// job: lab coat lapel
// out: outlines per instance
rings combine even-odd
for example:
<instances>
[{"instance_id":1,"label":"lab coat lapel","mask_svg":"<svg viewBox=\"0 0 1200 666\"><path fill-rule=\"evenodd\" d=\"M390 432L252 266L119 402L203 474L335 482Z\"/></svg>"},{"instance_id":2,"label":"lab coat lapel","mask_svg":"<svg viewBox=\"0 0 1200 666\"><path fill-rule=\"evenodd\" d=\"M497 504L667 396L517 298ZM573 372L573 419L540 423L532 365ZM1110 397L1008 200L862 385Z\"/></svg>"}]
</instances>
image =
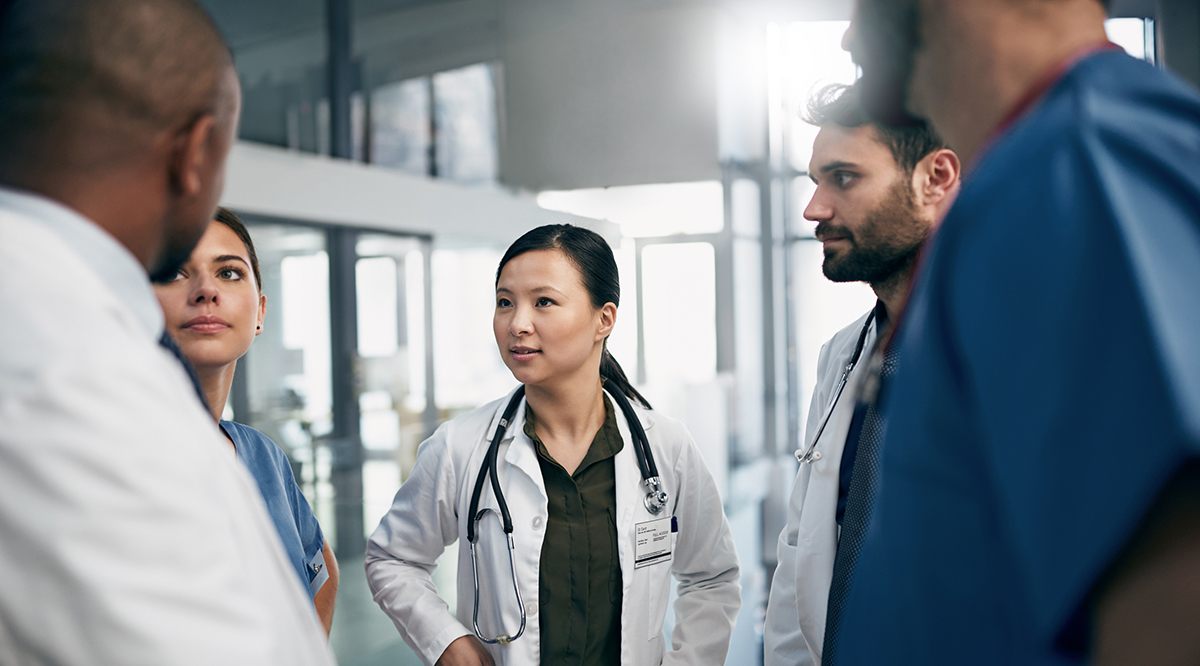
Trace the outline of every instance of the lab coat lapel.
<instances>
[{"instance_id":1,"label":"lab coat lapel","mask_svg":"<svg viewBox=\"0 0 1200 666\"><path fill-rule=\"evenodd\" d=\"M634 570L635 525L655 518L672 515L676 497L676 488L671 470L662 466L668 463L659 454L661 448L655 445L653 423L641 409L634 409L645 430L659 468L660 477L671 498L669 509L661 516L651 516L642 501L645 493L633 438L624 415L618 405L610 398L616 411L616 421L624 446L614 459L616 506L616 521L619 562L622 576L621 651L621 663L646 663L648 654L657 648L657 644L651 645L647 639L658 637L658 633L647 634L650 603L649 596L654 590L650 580L660 571L648 568Z\"/></svg>"},{"instance_id":2,"label":"lab coat lapel","mask_svg":"<svg viewBox=\"0 0 1200 666\"><path fill-rule=\"evenodd\" d=\"M534 443L524 432L525 422L525 401L522 400L503 440L501 446L506 448L503 454L504 460L507 464L507 469L501 471L505 479L509 484L515 481L512 477L512 470L517 470L524 474L536 487L541 497L545 498L546 494L544 482Z\"/></svg>"},{"instance_id":3,"label":"lab coat lapel","mask_svg":"<svg viewBox=\"0 0 1200 666\"><path fill-rule=\"evenodd\" d=\"M623 443L622 451L614 458L615 485L619 554L623 575L628 567L632 568L632 527L634 523L652 519L642 502L645 492L633 437L623 412L610 396L610 401L616 411L616 421ZM635 411L650 442L652 450L657 454L652 433L653 422L640 410L635 407ZM659 474L665 485L670 485L670 476L659 466ZM668 492L674 500L673 488L667 488ZM661 466L664 461L658 461L656 456L656 461ZM629 581L630 577L625 575L624 580Z\"/></svg>"},{"instance_id":4,"label":"lab coat lapel","mask_svg":"<svg viewBox=\"0 0 1200 666\"><path fill-rule=\"evenodd\" d=\"M544 531L532 527L534 519L544 524L547 508L546 493L539 462L532 441L524 434L525 418L525 399L521 400L500 444L498 474L513 521L515 571L527 615L524 636L510 645L487 647L497 664L537 663L540 643L539 619L537 615L541 548ZM506 631L514 631L520 624L520 609L512 592L507 550L502 540L498 539L490 546L481 568L487 568L484 596L491 613L485 627L503 626ZM499 424L503 409L511 398L511 392L500 407L487 432L487 443L491 441ZM489 485L484 486L491 507L495 504ZM492 619L496 613L500 613L499 625Z\"/></svg>"},{"instance_id":5,"label":"lab coat lapel","mask_svg":"<svg viewBox=\"0 0 1200 666\"><path fill-rule=\"evenodd\" d=\"M797 586L796 606L801 629L810 647L819 655L823 648L824 629L828 595L837 545L837 526L834 520L838 495L840 464L861 387L869 372L870 360L877 337L877 328L872 324L859 361L849 376L845 389L829 417L829 421L815 446L822 458L801 466L796 483L804 498L800 515L799 534L808 535L796 554L792 581L805 580L805 584ZM846 364L850 361L857 341L859 327L855 326L853 335L846 336L837 354L836 372L821 378L822 384L828 383L829 401ZM822 407L828 413L827 404Z\"/></svg>"}]
</instances>

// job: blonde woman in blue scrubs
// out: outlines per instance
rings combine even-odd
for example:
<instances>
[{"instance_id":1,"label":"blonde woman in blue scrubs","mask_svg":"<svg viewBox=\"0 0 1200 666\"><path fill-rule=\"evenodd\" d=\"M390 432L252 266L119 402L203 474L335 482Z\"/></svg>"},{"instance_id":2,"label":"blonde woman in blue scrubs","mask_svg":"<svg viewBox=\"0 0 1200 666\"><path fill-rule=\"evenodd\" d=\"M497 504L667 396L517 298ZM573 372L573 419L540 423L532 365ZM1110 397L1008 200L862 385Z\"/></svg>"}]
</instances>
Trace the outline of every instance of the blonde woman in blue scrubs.
<instances>
[{"instance_id":1,"label":"blonde woman in blue scrubs","mask_svg":"<svg viewBox=\"0 0 1200 666\"><path fill-rule=\"evenodd\" d=\"M337 562L311 509L297 485L287 456L272 440L249 426L219 419L229 394L237 362L248 350L256 335L261 334L267 299L261 292L261 274L253 244L244 223L230 211L221 208L189 259L172 280L154 286L164 314L166 329L193 367L212 414L237 455L257 482L288 558L314 602L314 607L328 635L331 626L339 578Z\"/></svg>"}]
</instances>

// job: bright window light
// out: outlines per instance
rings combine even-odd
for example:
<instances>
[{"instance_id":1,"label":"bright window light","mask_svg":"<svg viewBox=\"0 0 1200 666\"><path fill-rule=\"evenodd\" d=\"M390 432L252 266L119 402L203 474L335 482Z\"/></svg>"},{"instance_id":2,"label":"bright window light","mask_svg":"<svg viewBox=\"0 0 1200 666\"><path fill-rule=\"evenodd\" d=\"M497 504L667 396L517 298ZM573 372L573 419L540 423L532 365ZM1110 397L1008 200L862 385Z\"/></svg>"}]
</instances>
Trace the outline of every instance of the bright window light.
<instances>
[{"instance_id":1,"label":"bright window light","mask_svg":"<svg viewBox=\"0 0 1200 666\"><path fill-rule=\"evenodd\" d=\"M713 246L707 243L680 243L645 247L643 254L644 303L647 379L652 384L700 383L712 380L715 375L716 348L715 333L715 283Z\"/></svg>"},{"instance_id":2,"label":"bright window light","mask_svg":"<svg viewBox=\"0 0 1200 666\"><path fill-rule=\"evenodd\" d=\"M773 135L777 125L783 133L780 148L795 169L806 170L818 129L804 122L803 117L810 97L822 88L832 84L851 84L858 78L858 71L849 53L841 48L842 39L849 25L848 21L808 21L790 23L783 27L771 26L767 29L769 42L778 41L778 45L768 49L769 57L779 59L767 68L772 75L771 88L779 91L773 96Z\"/></svg>"},{"instance_id":3,"label":"bright window light","mask_svg":"<svg viewBox=\"0 0 1200 666\"><path fill-rule=\"evenodd\" d=\"M398 346L398 278L396 261L391 257L373 257L359 260L356 264L358 328L358 353L364 357L389 357L396 353Z\"/></svg>"},{"instance_id":4,"label":"bright window light","mask_svg":"<svg viewBox=\"0 0 1200 666\"><path fill-rule=\"evenodd\" d=\"M544 191L537 196L537 204L543 208L596 219L604 219L619 224L624 237L643 237L720 232L724 225L723 189L718 181L658 184L560 191Z\"/></svg>"},{"instance_id":5,"label":"bright window light","mask_svg":"<svg viewBox=\"0 0 1200 666\"><path fill-rule=\"evenodd\" d=\"M1131 56L1154 63L1153 40L1153 33L1152 28L1147 28L1153 24L1139 18L1119 18L1106 20L1105 25L1106 32L1109 39L1120 46Z\"/></svg>"}]
</instances>

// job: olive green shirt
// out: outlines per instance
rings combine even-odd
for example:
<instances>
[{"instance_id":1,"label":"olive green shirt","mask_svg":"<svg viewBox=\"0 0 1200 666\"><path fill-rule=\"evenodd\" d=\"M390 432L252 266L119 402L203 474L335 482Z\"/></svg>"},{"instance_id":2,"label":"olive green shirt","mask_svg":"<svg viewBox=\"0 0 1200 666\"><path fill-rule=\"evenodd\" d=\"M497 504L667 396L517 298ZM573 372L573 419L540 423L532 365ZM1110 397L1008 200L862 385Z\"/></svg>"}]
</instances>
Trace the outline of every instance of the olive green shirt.
<instances>
[{"instance_id":1,"label":"olive green shirt","mask_svg":"<svg viewBox=\"0 0 1200 666\"><path fill-rule=\"evenodd\" d=\"M615 521L616 512L614 457L624 446L609 399L605 395L606 420L595 436L585 457L572 476L551 457L535 430L535 416L527 405L524 432L535 444L548 499L548 516L541 555L539 582L539 609L541 644L541 664L546 665L617 665L620 661L620 629L622 586Z\"/></svg>"}]
</instances>

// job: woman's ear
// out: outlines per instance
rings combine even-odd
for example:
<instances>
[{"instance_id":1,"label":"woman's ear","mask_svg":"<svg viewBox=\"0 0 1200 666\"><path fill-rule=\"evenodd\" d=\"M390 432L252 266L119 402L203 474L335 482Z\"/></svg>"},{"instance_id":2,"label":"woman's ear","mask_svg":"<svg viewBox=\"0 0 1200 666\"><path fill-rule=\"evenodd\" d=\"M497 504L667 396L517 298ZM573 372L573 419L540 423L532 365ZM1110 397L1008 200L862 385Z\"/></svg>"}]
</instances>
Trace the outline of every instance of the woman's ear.
<instances>
[{"instance_id":1,"label":"woman's ear","mask_svg":"<svg viewBox=\"0 0 1200 666\"><path fill-rule=\"evenodd\" d=\"M262 328L265 317L267 298L265 294L260 293L259 303L256 326L257 326L255 336L260 335L262 331Z\"/></svg>"},{"instance_id":2,"label":"woman's ear","mask_svg":"<svg viewBox=\"0 0 1200 666\"><path fill-rule=\"evenodd\" d=\"M598 322L598 326L595 341L601 341L608 337L615 326L617 315L617 310L616 305L610 302L605 304L599 311Z\"/></svg>"}]
</instances>

